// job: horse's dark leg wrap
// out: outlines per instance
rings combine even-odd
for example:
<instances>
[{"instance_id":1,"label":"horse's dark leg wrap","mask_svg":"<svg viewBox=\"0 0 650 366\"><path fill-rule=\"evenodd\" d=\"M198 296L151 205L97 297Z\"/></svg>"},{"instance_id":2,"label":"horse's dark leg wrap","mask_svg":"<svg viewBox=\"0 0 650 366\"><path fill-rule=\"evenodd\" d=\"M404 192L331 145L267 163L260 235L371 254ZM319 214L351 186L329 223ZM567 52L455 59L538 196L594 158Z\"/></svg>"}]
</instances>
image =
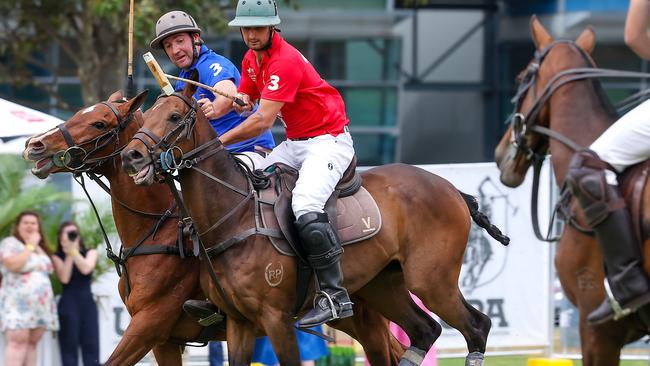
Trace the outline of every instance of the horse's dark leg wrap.
<instances>
[{"instance_id":1,"label":"horse's dark leg wrap","mask_svg":"<svg viewBox=\"0 0 650 366\"><path fill-rule=\"evenodd\" d=\"M588 224L593 228L604 256L607 279L605 283L610 297L587 317L591 325L600 324L613 319L617 320L635 311L644 305L650 303L650 285L642 263L642 252L634 231L629 211L617 185L608 184L606 180L606 170L612 169L593 152L587 150L576 153L571 161L566 179L571 191L582 207Z\"/></svg>"},{"instance_id":2,"label":"horse's dark leg wrap","mask_svg":"<svg viewBox=\"0 0 650 366\"><path fill-rule=\"evenodd\" d=\"M309 212L301 216L295 223L303 248L307 254L308 260L315 271L320 290L314 302L314 309L310 310L300 321L298 326L302 328L311 327L337 319L353 316L352 305L347 290L342 284L343 278L340 263L340 258L343 251L337 235L329 221L327 213Z\"/></svg>"}]
</instances>

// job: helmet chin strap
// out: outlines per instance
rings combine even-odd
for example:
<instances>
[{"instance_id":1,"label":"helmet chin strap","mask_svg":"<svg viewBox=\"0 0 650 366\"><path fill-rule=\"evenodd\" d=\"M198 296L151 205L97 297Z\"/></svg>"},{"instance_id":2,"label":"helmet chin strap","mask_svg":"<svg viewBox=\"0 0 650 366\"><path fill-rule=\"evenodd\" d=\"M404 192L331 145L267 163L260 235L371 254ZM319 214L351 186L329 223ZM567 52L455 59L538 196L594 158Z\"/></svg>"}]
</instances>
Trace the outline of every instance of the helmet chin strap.
<instances>
[{"instance_id":1,"label":"helmet chin strap","mask_svg":"<svg viewBox=\"0 0 650 366\"><path fill-rule=\"evenodd\" d=\"M200 37L197 38L199 39L194 40L193 34L192 36L193 40L193 48L192 46L193 54L192 61L190 66L194 64L198 59L199 54L198 53L196 46L200 46L199 47L203 45L203 43Z\"/></svg>"},{"instance_id":2,"label":"helmet chin strap","mask_svg":"<svg viewBox=\"0 0 650 366\"><path fill-rule=\"evenodd\" d=\"M275 33L275 29L274 26L271 26L270 28L270 32L268 40L266 44L263 48L262 50L266 51L267 50L271 47L272 43L272 40Z\"/></svg>"}]
</instances>

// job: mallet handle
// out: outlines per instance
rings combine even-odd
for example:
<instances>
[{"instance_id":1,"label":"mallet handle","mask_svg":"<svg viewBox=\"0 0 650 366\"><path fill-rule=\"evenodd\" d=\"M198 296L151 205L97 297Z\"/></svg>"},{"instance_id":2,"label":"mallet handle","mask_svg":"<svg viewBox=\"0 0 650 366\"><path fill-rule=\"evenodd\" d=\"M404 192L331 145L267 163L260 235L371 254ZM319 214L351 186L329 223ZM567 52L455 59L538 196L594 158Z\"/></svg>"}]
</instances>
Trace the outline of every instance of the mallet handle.
<instances>
[{"instance_id":1,"label":"mallet handle","mask_svg":"<svg viewBox=\"0 0 650 366\"><path fill-rule=\"evenodd\" d=\"M241 99L223 92L213 87L191 80L167 74L164 75L170 79L177 80L181 81L198 86L211 91L212 92L232 100L237 104L243 107L247 105Z\"/></svg>"}]
</instances>

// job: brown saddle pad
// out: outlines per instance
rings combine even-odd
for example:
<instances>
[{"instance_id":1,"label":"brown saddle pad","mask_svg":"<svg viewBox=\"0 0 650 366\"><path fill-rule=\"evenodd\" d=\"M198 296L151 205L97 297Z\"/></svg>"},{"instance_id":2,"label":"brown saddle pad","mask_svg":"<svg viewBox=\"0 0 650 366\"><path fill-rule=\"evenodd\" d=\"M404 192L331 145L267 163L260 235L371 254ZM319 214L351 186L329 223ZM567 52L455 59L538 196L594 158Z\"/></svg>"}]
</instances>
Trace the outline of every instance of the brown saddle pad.
<instances>
[{"instance_id":1,"label":"brown saddle pad","mask_svg":"<svg viewBox=\"0 0 650 366\"><path fill-rule=\"evenodd\" d=\"M619 182L623 196L630 211L635 231L641 242L648 238L650 234L643 224L643 209L644 193L650 170L650 160L646 160L625 170L619 177Z\"/></svg>"},{"instance_id":2,"label":"brown saddle pad","mask_svg":"<svg viewBox=\"0 0 650 366\"><path fill-rule=\"evenodd\" d=\"M297 171L279 163L275 169L274 175L271 179L271 186L259 192L259 196L262 202L259 207L263 227L271 229L280 229L285 237L281 239L270 237L272 244L279 253L289 256L295 256L294 247L300 248L297 244L297 235L293 223L294 219L291 208L291 192L297 179ZM378 206L368 191L362 186L353 195L329 200L326 210L329 214L334 210L334 203L336 214L334 219L330 214L330 219L336 227L342 245L347 245L367 239L377 234L381 227L381 217Z\"/></svg>"}]
</instances>

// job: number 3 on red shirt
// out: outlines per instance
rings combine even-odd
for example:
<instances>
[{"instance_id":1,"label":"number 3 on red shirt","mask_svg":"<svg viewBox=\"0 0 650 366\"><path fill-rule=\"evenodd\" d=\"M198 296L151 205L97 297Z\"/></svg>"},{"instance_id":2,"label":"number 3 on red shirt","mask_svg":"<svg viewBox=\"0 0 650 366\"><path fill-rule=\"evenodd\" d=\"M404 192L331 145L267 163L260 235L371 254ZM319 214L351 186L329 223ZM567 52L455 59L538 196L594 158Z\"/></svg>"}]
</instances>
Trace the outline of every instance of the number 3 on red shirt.
<instances>
[{"instance_id":1,"label":"number 3 on red shirt","mask_svg":"<svg viewBox=\"0 0 650 366\"><path fill-rule=\"evenodd\" d=\"M280 77L276 75L271 75L268 87L269 90L274 91L278 89L279 87L279 85Z\"/></svg>"}]
</instances>

